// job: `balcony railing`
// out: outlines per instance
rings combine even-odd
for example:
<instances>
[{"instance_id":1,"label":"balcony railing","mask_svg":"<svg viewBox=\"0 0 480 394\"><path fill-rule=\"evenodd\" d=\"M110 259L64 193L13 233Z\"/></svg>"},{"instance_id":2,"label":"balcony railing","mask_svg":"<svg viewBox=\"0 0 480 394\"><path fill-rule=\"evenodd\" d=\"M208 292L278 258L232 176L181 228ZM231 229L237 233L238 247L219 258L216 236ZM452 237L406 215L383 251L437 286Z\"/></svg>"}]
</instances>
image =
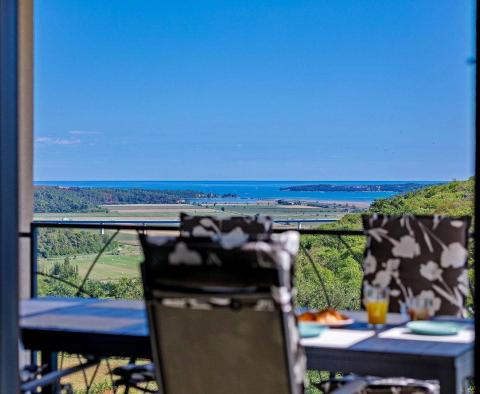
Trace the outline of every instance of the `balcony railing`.
<instances>
[{"instance_id":1,"label":"balcony railing","mask_svg":"<svg viewBox=\"0 0 480 394\"><path fill-rule=\"evenodd\" d=\"M63 220L61 221L32 221L30 232L20 233L20 236L30 238L31 248L31 281L30 286L32 297L38 296L38 275L46 275L39 270L39 256L38 252L39 232L42 229L57 229L98 230L102 235L106 231L114 232L102 248L95 256L86 272L86 274L82 281L83 286L93 269L108 246L116 237L120 231L141 232L149 231L160 232L174 232L178 230L179 220L139 221L69 221ZM290 229L294 229L304 235L321 235L337 237L340 242L346 247L349 248L348 244L344 241L343 236L364 236L363 230L336 230L312 228L302 228L302 225L308 224L309 225L331 223L337 221L333 219L283 219L274 221L274 232L279 233ZM303 249L315 270L316 276L320 279L320 275L311 257L305 249ZM81 285L77 295L81 295L83 288ZM61 281L61 278L54 278ZM58 257L68 257L63 255ZM73 284L66 282L68 284L73 286Z\"/></svg>"},{"instance_id":2,"label":"balcony railing","mask_svg":"<svg viewBox=\"0 0 480 394\"><path fill-rule=\"evenodd\" d=\"M83 270L85 274L77 283L69 283L60 277L48 276L74 288L78 296L91 296L85 288L87 281L109 246L122 231L129 233L130 239L136 238L136 233L147 232L174 233L178 231L179 221L168 221L35 221L31 223L31 231L27 233L21 233L20 236L30 238L31 246L31 288L33 297L38 296L38 287L39 275L47 275L41 268L41 262L47 261L40 258L38 249L40 232L46 229L56 229L97 231L103 235L104 244L98 252L89 255L92 259ZM300 224L318 224L327 222L321 219L319 220L283 220L275 221L274 232L279 233L291 229L297 230L301 235L310 236L315 239L319 236L324 236L335 239L339 244L331 244L347 253L349 257L358 262L357 268L361 272L362 257L359 242L348 237L365 237L365 232L360 229L349 229L337 230L322 228L301 228ZM305 237L301 245L300 259L309 266L310 280L314 288L314 294L322 294L322 302L328 305L338 306L338 299L335 294L331 294L333 284L325 283L324 273L325 263L333 263L328 261L320 259L318 254L311 254L308 245L308 237ZM358 289L347 289L345 300L349 297L358 301L360 293ZM62 353L57 357L54 353L55 360L60 360L60 369L66 354ZM108 357L104 361L107 366L107 370L111 370ZM93 380L89 383L85 383L85 387L91 387ZM313 293L305 294L304 298L308 298ZM61 254L60 260L68 256ZM356 246L352 251L352 244ZM357 302L356 308L360 307ZM137 260L140 261L140 254ZM289 228L287 225L294 226ZM342 304L341 309L345 308Z\"/></svg>"},{"instance_id":3,"label":"balcony railing","mask_svg":"<svg viewBox=\"0 0 480 394\"><path fill-rule=\"evenodd\" d=\"M30 286L32 297L36 297L38 293L38 279L39 275L60 281L69 286L77 288L76 296L90 295L84 288L94 269L102 256L121 231L127 231L135 234L147 231L172 233L178 231L179 220L135 221L69 221L63 220L61 221L32 221L30 233L21 233L20 236L30 238L31 246L31 279ZM84 272L84 277L80 279L80 284L71 283L63 278L50 275L40 269L38 248L39 244L39 232L43 229L90 230L97 230L104 236L106 231L110 234L104 237L105 242L102 248L94 253L89 253L93 258ZM361 252L355 252L345 238L350 236L359 237L365 236L365 232L360 229L335 229L313 228L302 228L301 224L320 224L336 221L331 219L283 219L274 221L274 232L279 233L293 228L286 226L291 226L302 235L325 236L334 237L338 242L338 247L346 251L361 266ZM301 253L309 264L326 303L331 306L331 301L323 277L320 272L322 263L318 258L313 258L306 246L302 242L301 247ZM67 255L58 255L56 260L68 257ZM140 261L140 253L137 260ZM76 255L81 253L71 253Z\"/></svg>"}]
</instances>

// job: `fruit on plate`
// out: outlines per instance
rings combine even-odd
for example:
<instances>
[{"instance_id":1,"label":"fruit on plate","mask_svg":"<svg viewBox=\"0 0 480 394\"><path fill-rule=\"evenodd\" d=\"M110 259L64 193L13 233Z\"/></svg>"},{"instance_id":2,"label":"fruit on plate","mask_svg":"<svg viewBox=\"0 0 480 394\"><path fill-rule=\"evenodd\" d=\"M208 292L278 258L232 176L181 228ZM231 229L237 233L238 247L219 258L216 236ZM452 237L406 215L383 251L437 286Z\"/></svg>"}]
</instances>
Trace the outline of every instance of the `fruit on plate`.
<instances>
[{"instance_id":1,"label":"fruit on plate","mask_svg":"<svg viewBox=\"0 0 480 394\"><path fill-rule=\"evenodd\" d=\"M316 314L316 322L320 323L329 324L334 324L344 320L345 320L349 319L336 310L332 308L328 308L326 309L321 311Z\"/></svg>"},{"instance_id":2,"label":"fruit on plate","mask_svg":"<svg viewBox=\"0 0 480 394\"><path fill-rule=\"evenodd\" d=\"M325 324L336 324L349 319L333 308L327 308L323 310L318 312L305 312L298 316L298 321L309 322L313 322Z\"/></svg>"},{"instance_id":3,"label":"fruit on plate","mask_svg":"<svg viewBox=\"0 0 480 394\"><path fill-rule=\"evenodd\" d=\"M306 312L299 315L298 318L299 321L308 322L315 322L316 320L316 313L310 312Z\"/></svg>"}]
</instances>

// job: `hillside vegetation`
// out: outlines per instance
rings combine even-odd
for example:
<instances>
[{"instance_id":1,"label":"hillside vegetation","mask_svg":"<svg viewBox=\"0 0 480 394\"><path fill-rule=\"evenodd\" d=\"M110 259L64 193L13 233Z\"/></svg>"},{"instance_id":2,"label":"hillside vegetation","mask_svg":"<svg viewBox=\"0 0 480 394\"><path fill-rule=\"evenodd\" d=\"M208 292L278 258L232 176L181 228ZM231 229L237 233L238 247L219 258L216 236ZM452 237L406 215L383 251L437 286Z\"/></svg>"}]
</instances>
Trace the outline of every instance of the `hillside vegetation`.
<instances>
[{"instance_id":1,"label":"hillside vegetation","mask_svg":"<svg viewBox=\"0 0 480 394\"><path fill-rule=\"evenodd\" d=\"M167 204L184 202L186 199L216 197L214 194L188 190L153 190L130 188L132 189L104 188L90 188L45 186L39 186L34 189L34 212L39 213L44 213L48 212L53 213L88 212L102 211L101 205L112 204Z\"/></svg>"},{"instance_id":2,"label":"hillside vegetation","mask_svg":"<svg viewBox=\"0 0 480 394\"><path fill-rule=\"evenodd\" d=\"M312 257L320 270L333 306L343 309L356 309L360 307L360 291L362 276L362 260L365 238L357 236L336 237L307 235L301 238L302 245ZM473 215L473 198L474 180L472 178L466 181L455 181L447 184L427 187L423 189L386 199L379 200L373 203L369 212L389 214L422 214ZM105 236L82 231L54 229L41 232L39 242L39 254L44 257L61 256L72 256L76 254L98 252L106 240ZM305 254L301 252L297 260L296 269L296 284L298 289L297 302L299 306L322 308L326 306L327 302L314 271ZM347 214L339 222L323 225L323 229L361 229L361 214ZM65 289L61 292L62 285L56 283L53 291L46 286L42 288L45 295L61 294L68 296L73 289ZM60 192L59 188L42 189L44 199L53 198L54 193ZM100 194L106 192L101 201L111 201L114 195L109 193L112 189L99 189ZM72 198L78 192L88 196L92 190L78 189L66 194ZM110 254L120 245L114 241L107 250ZM127 199L127 194L115 194L116 201ZM94 194L95 198L91 203L94 208L101 198ZM141 294L141 283L135 282L138 288L133 294ZM116 297L112 287L109 291L110 297ZM76 270L72 282L78 281ZM134 192L135 198L142 195ZM55 267L57 272L62 267ZM92 281L92 288L97 285Z\"/></svg>"},{"instance_id":3,"label":"hillside vegetation","mask_svg":"<svg viewBox=\"0 0 480 394\"><path fill-rule=\"evenodd\" d=\"M344 244L337 237L327 236L303 236L301 242L318 266L323 278L333 306L343 309L356 309L360 307L360 294L362 275L362 261L365 239L361 237L350 236L342 237ZM473 215L473 202L474 178L464 181L456 181L441 185L431 186L415 191L389 198L375 201L367 213L397 214L439 214L451 216ZM305 255L301 253L297 259L296 272L296 283L298 290L297 302L301 306L306 306L316 308L325 308L327 302L314 271ZM322 229L361 229L361 214L348 214L337 222L322 226Z\"/></svg>"},{"instance_id":4,"label":"hillside vegetation","mask_svg":"<svg viewBox=\"0 0 480 394\"><path fill-rule=\"evenodd\" d=\"M426 187L419 190L403 194L387 199L376 200L371 206L370 211L375 213L392 214L438 214L452 216L473 215L474 185L474 178L464 181L455 181L442 185Z\"/></svg>"},{"instance_id":5,"label":"hillside vegetation","mask_svg":"<svg viewBox=\"0 0 480 394\"><path fill-rule=\"evenodd\" d=\"M90 254L99 252L107 241L110 236L97 234L90 231L67 229L48 228L39 230L37 253L39 257L46 258L57 256L72 256L80 254ZM113 241L107 246L106 251L111 251L119 246L117 241Z\"/></svg>"}]
</instances>

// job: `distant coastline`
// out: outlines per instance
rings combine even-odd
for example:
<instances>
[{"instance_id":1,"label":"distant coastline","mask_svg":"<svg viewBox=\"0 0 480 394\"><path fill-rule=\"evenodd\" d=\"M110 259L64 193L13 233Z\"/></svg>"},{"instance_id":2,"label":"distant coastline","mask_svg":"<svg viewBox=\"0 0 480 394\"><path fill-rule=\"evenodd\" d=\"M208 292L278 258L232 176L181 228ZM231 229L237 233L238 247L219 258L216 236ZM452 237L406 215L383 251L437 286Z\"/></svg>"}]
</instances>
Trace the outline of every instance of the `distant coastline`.
<instances>
[{"instance_id":1,"label":"distant coastline","mask_svg":"<svg viewBox=\"0 0 480 394\"><path fill-rule=\"evenodd\" d=\"M383 184L362 184L346 185L324 184L311 184L296 186L292 186L283 188L280 190L293 191L322 192L333 192L337 191L348 192L390 192L401 193L416 190L426 186L420 183L405 183ZM433 185L439 185L442 183L437 183Z\"/></svg>"},{"instance_id":2,"label":"distant coastline","mask_svg":"<svg viewBox=\"0 0 480 394\"><path fill-rule=\"evenodd\" d=\"M392 197L401 191L388 191L386 186L383 190L372 188L368 191L370 185L400 185L413 184L425 186L441 183L440 181L313 181L229 181L35 181L34 185L87 188L143 189L147 190L172 191L194 191L204 194L195 199L196 202L205 203L253 203L268 200L289 200L327 202L343 202L369 204L378 199ZM297 188L308 184L323 185L331 185L330 191L319 190L313 191L287 190L287 188ZM367 186L362 189L358 187L360 185Z\"/></svg>"}]
</instances>

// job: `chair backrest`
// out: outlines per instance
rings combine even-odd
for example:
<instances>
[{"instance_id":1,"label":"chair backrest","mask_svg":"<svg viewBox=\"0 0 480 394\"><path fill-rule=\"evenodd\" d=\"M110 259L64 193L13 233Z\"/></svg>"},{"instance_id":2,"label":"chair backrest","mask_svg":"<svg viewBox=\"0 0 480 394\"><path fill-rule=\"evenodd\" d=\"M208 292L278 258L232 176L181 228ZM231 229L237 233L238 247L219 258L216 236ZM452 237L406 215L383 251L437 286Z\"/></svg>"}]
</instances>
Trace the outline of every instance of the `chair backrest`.
<instances>
[{"instance_id":1,"label":"chair backrest","mask_svg":"<svg viewBox=\"0 0 480 394\"><path fill-rule=\"evenodd\" d=\"M427 298L431 300L432 309L430 312L434 315L451 315L462 316L465 311L465 300L468 293L467 259L468 255L468 232L471 219L467 217L453 218L437 216L412 216L364 215L363 224L368 236L364 259L364 286L378 285L390 288L390 304L389 308L391 312L399 312L411 297Z\"/></svg>"},{"instance_id":2,"label":"chair backrest","mask_svg":"<svg viewBox=\"0 0 480 394\"><path fill-rule=\"evenodd\" d=\"M180 215L180 232L182 236L210 237L215 236L229 236L248 239L248 236L253 236L272 233L272 226L273 222L271 218L266 216L242 216L234 217L198 216L194 216L182 213Z\"/></svg>"},{"instance_id":3,"label":"chair backrest","mask_svg":"<svg viewBox=\"0 0 480 394\"><path fill-rule=\"evenodd\" d=\"M262 393L299 394L303 392L305 361L303 350L300 346L292 302L292 273L294 258L298 250L299 233L290 232L273 236L270 241L248 241L234 248L226 249L217 241L207 238L186 237L174 238L156 238L141 236L145 257L142 272L157 379L163 394L241 394Z\"/></svg>"}]
</instances>

